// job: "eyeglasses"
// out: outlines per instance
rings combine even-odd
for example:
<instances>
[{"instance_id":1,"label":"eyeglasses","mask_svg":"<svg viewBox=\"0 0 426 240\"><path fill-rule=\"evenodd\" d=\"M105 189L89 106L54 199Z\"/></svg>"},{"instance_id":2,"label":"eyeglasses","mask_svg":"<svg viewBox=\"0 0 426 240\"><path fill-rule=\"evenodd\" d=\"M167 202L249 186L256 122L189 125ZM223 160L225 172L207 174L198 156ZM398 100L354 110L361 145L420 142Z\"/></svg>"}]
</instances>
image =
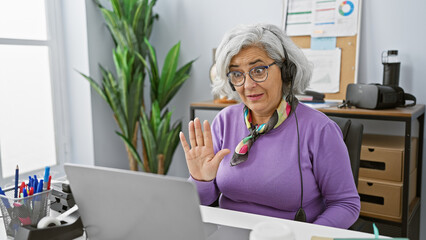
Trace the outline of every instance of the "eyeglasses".
<instances>
[{"instance_id":1,"label":"eyeglasses","mask_svg":"<svg viewBox=\"0 0 426 240\"><path fill-rule=\"evenodd\" d=\"M269 65L265 66L258 66L253 68L248 71L250 72L245 73L238 71L233 71L228 73L227 76L228 77L228 81L235 86L242 86L245 82L246 78L246 74L248 73L251 79L257 83L265 81L268 77L268 71L267 69L273 65L277 63L275 62L274 62Z\"/></svg>"}]
</instances>

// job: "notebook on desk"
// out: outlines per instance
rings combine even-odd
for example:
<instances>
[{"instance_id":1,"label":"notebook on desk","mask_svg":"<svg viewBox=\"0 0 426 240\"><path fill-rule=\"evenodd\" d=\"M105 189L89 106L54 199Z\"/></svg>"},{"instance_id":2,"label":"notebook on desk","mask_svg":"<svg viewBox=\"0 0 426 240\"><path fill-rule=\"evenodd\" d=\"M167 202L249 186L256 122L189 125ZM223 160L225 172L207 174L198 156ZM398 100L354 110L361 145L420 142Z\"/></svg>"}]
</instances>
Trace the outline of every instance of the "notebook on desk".
<instances>
[{"instance_id":1,"label":"notebook on desk","mask_svg":"<svg viewBox=\"0 0 426 240\"><path fill-rule=\"evenodd\" d=\"M97 239L171 239L199 240L204 239L210 240L223 239L248 239L250 230L216 225L202 222L197 191L194 184L183 179L172 177L132 171L92 166L65 164L65 170L77 205L88 237L92 240Z\"/></svg>"}]
</instances>

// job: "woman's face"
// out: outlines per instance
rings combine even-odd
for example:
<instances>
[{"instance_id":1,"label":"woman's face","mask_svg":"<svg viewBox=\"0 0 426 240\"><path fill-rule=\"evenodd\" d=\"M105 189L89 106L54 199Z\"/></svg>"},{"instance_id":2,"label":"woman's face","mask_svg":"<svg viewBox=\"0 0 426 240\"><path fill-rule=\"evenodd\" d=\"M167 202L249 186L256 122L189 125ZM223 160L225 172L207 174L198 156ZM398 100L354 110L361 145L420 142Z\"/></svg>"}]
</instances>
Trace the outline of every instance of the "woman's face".
<instances>
[{"instance_id":1,"label":"woman's face","mask_svg":"<svg viewBox=\"0 0 426 240\"><path fill-rule=\"evenodd\" d=\"M235 88L243 102L252 112L253 116L259 120L265 118L269 119L280 103L282 98L282 88L281 69L275 64L267 69L268 73L268 77L265 81L258 83L252 80L248 74L246 74L246 78L245 83L241 86L235 86ZM238 71L243 73L247 73L254 67L271 65L270 64L274 62L262 48L251 46L243 49L230 60L229 71Z\"/></svg>"}]
</instances>

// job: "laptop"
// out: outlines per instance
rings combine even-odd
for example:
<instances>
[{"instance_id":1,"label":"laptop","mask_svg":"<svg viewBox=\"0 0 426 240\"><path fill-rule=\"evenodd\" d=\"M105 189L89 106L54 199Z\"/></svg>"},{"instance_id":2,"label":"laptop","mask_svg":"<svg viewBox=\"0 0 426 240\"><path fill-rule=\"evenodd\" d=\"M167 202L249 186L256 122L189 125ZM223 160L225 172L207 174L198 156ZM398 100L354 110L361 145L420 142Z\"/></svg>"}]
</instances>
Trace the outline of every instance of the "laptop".
<instances>
[{"instance_id":1,"label":"laptop","mask_svg":"<svg viewBox=\"0 0 426 240\"><path fill-rule=\"evenodd\" d=\"M250 230L224 226L202 222L199 198L194 184L184 179L147 173L102 167L71 164L65 164L64 168L71 187L72 192L80 213L88 238L92 240L99 239L165 239L206 240L229 239L249 239Z\"/></svg>"}]
</instances>

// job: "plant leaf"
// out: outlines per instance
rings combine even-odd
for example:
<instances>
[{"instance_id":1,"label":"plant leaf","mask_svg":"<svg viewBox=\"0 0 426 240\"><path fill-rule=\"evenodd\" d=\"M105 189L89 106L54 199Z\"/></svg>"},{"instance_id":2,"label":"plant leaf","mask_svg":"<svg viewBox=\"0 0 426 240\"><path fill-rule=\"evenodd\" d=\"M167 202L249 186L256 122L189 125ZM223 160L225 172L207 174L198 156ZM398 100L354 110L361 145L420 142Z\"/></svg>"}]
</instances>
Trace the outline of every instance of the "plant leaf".
<instances>
[{"instance_id":1,"label":"plant leaf","mask_svg":"<svg viewBox=\"0 0 426 240\"><path fill-rule=\"evenodd\" d=\"M138 161L138 162L143 168L143 164L139 154L132 144L130 140L125 136L119 132L116 131L116 134L119 135L132 154L134 158Z\"/></svg>"}]
</instances>

